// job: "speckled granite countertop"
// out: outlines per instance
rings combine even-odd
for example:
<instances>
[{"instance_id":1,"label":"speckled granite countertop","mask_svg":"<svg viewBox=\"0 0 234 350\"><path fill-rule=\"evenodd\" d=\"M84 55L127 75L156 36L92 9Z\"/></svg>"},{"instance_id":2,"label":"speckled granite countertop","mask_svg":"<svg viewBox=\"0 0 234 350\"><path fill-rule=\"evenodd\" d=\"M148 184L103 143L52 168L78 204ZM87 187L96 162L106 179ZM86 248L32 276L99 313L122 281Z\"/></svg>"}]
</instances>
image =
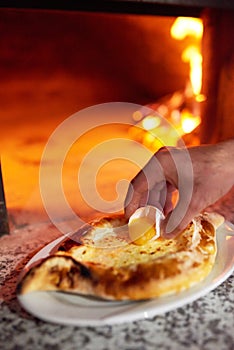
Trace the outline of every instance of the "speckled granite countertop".
<instances>
[{"instance_id":1,"label":"speckled granite countertop","mask_svg":"<svg viewBox=\"0 0 234 350\"><path fill-rule=\"evenodd\" d=\"M197 349L208 350L234 350L234 279L233 275L214 291L192 303L163 315L157 316L152 319L139 321L112 326L87 327L67 326L46 323L33 317L25 312L18 303L15 293L15 287L19 272L36 251L48 242L54 239L60 235L56 229L49 225L45 228L42 223L37 229L28 227L0 238L0 350L58 349L65 350L76 349L89 350L93 349L97 350L122 349L120 350L169 349L183 350L188 349L193 350Z\"/></svg>"}]
</instances>

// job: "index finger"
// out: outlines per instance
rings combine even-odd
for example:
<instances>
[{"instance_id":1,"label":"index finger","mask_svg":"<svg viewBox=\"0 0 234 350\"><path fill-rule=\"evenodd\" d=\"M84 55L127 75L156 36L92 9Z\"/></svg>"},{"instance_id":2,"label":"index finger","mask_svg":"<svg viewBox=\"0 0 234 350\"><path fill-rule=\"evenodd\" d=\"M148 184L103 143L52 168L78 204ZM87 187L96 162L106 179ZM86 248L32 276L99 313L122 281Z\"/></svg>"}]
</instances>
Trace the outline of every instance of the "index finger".
<instances>
[{"instance_id":1,"label":"index finger","mask_svg":"<svg viewBox=\"0 0 234 350\"><path fill-rule=\"evenodd\" d=\"M125 207L125 215L128 219L135 211L135 210L141 206L143 206L146 204L148 197L148 189L146 177L145 177L143 172L141 170L136 177L132 180L129 186L127 194L125 200L124 209Z\"/></svg>"},{"instance_id":2,"label":"index finger","mask_svg":"<svg viewBox=\"0 0 234 350\"><path fill-rule=\"evenodd\" d=\"M165 180L161 165L154 155L142 170L141 170L131 182L129 187L125 201L125 215L128 219L134 211L141 206L144 206L147 202L150 190L151 190L158 184L162 184ZM161 188L157 190L160 191Z\"/></svg>"}]
</instances>

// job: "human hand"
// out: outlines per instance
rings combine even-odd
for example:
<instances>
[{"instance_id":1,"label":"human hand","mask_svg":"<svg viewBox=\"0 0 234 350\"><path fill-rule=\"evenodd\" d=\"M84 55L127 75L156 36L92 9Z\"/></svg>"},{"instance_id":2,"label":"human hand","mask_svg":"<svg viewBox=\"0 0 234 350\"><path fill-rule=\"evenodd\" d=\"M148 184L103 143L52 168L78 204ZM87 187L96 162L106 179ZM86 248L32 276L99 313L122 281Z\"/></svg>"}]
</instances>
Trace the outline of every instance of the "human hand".
<instances>
[{"instance_id":1,"label":"human hand","mask_svg":"<svg viewBox=\"0 0 234 350\"><path fill-rule=\"evenodd\" d=\"M233 140L214 145L209 145L187 148L162 148L157 152L131 182L125 201L125 214L127 218L139 207L149 204L162 208L166 217L161 226L162 235L167 238L172 238L179 234L189 223L195 216L213 204L225 195L233 186L234 171L233 166L234 144ZM175 207L172 200L173 194L177 189L179 197Z\"/></svg>"}]
</instances>

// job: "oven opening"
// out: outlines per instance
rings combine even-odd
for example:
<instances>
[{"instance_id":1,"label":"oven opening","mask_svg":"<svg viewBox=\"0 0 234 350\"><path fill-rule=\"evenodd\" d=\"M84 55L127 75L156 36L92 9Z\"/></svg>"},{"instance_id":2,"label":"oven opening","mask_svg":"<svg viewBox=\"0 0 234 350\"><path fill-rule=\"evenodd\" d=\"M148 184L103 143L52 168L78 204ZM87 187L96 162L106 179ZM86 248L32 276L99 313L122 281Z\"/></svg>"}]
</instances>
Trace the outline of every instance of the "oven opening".
<instances>
[{"instance_id":1,"label":"oven opening","mask_svg":"<svg viewBox=\"0 0 234 350\"><path fill-rule=\"evenodd\" d=\"M111 128L108 124L113 121L106 116L106 125L102 125L89 130L76 142L70 148L64 159L61 179L63 183L66 200L74 212L86 219L95 216L98 210L85 201L78 185L77 175L78 169L84 158L95 146L106 142L110 136L116 139L124 138L135 141L153 152L162 146L160 134L168 145L177 145L180 137L186 145L195 145L205 142L212 142L229 137L232 130L228 116L234 101L232 85L234 73L232 39L234 34L230 30L234 17L232 11L205 9L200 17L163 16L38 10L0 9L1 37L0 74L2 83L0 87L1 113L1 162L5 196L1 197L7 204L10 227L14 231L31 224L48 220L48 215L41 196L40 181L40 162L47 143L56 128L72 115L87 108L107 103L128 103L136 105L128 116L126 124ZM102 163L96 171L95 179L98 193L108 201L113 201L117 195L116 183L119 179L119 169L123 169L123 178L130 180L139 169L141 163L136 164L120 158L117 163L111 160ZM55 206L59 221L70 219L61 216L56 198L50 190L54 180L49 180L47 188L51 203ZM45 163L49 166L56 166L57 153L55 148ZM87 122L88 117L81 113L78 129ZM176 133L168 131L162 119L173 125ZM60 148L65 143L65 137L60 143ZM86 184L88 193L92 192ZM71 223L71 230L76 228Z\"/></svg>"}]
</instances>

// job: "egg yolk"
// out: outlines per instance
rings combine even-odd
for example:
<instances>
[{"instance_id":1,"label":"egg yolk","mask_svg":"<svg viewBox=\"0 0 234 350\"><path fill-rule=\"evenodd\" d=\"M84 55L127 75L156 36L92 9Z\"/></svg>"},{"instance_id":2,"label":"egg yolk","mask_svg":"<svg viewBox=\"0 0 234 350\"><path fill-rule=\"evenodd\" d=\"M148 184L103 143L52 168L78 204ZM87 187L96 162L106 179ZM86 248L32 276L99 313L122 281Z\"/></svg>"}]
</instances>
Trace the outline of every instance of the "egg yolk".
<instances>
[{"instance_id":1,"label":"egg yolk","mask_svg":"<svg viewBox=\"0 0 234 350\"><path fill-rule=\"evenodd\" d=\"M140 217L135 219L134 219L128 224L129 234L130 237L133 242L134 243L138 245L143 245L146 243L155 236L156 232L154 222L148 218L146 217Z\"/></svg>"}]
</instances>

